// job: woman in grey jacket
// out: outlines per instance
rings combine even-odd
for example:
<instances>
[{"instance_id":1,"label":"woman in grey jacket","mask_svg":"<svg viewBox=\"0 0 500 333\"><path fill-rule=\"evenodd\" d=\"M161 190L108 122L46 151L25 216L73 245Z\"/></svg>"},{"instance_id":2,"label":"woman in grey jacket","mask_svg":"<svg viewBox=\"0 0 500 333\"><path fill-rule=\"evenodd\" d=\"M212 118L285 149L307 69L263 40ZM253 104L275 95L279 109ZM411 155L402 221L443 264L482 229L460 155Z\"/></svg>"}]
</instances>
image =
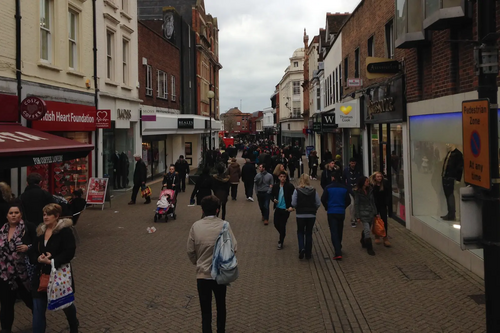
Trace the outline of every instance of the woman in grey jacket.
<instances>
[{"instance_id":1,"label":"woman in grey jacket","mask_svg":"<svg viewBox=\"0 0 500 333\"><path fill-rule=\"evenodd\" d=\"M374 218L377 214L373 193L373 191L370 185L369 178L363 176L358 179L356 190L354 191L355 205L355 218L357 222L361 222L363 226L363 230L361 234L361 243L363 248L367 248L368 255L375 255L373 248L370 229Z\"/></svg>"}]
</instances>

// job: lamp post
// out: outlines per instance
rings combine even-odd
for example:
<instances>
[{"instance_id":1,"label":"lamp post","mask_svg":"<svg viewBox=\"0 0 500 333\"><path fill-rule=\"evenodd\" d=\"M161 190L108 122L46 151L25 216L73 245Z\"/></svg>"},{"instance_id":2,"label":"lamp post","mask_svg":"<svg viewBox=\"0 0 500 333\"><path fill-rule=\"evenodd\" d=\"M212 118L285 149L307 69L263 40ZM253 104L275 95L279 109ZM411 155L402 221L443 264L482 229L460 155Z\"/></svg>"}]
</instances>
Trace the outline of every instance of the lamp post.
<instances>
[{"instance_id":1,"label":"lamp post","mask_svg":"<svg viewBox=\"0 0 500 333\"><path fill-rule=\"evenodd\" d=\"M211 123L212 111L212 99L213 99L215 95L214 91L210 90L209 90L207 95L209 99L209 150L211 153L212 147L212 127Z\"/></svg>"}]
</instances>

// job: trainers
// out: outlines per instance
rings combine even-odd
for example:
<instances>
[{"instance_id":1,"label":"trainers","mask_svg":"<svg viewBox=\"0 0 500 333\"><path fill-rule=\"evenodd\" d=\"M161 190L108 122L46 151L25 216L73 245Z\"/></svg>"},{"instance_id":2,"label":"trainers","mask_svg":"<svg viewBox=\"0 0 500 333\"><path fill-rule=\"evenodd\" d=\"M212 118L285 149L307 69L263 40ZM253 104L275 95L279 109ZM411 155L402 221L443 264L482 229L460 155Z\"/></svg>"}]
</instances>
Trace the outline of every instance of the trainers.
<instances>
[{"instance_id":1,"label":"trainers","mask_svg":"<svg viewBox=\"0 0 500 333\"><path fill-rule=\"evenodd\" d=\"M342 256L340 255L338 256L333 257L333 260L336 260L341 261L342 260Z\"/></svg>"},{"instance_id":2,"label":"trainers","mask_svg":"<svg viewBox=\"0 0 500 333\"><path fill-rule=\"evenodd\" d=\"M277 249L279 250L283 249L283 244L282 243L278 243Z\"/></svg>"},{"instance_id":3,"label":"trainers","mask_svg":"<svg viewBox=\"0 0 500 333\"><path fill-rule=\"evenodd\" d=\"M351 226L352 228L356 228L357 226L357 225L356 221L351 221Z\"/></svg>"},{"instance_id":4,"label":"trainers","mask_svg":"<svg viewBox=\"0 0 500 333\"><path fill-rule=\"evenodd\" d=\"M248 200L252 202L254 202L254 201L253 197L249 197Z\"/></svg>"},{"instance_id":5,"label":"trainers","mask_svg":"<svg viewBox=\"0 0 500 333\"><path fill-rule=\"evenodd\" d=\"M268 220L264 220L264 225L268 225Z\"/></svg>"},{"instance_id":6,"label":"trainers","mask_svg":"<svg viewBox=\"0 0 500 333\"><path fill-rule=\"evenodd\" d=\"M301 249L303 250L300 250L299 255L299 259L304 259L305 253L305 249Z\"/></svg>"},{"instance_id":7,"label":"trainers","mask_svg":"<svg viewBox=\"0 0 500 333\"><path fill-rule=\"evenodd\" d=\"M128 205L132 205L136 203L132 201L131 200L128 204Z\"/></svg>"}]
</instances>

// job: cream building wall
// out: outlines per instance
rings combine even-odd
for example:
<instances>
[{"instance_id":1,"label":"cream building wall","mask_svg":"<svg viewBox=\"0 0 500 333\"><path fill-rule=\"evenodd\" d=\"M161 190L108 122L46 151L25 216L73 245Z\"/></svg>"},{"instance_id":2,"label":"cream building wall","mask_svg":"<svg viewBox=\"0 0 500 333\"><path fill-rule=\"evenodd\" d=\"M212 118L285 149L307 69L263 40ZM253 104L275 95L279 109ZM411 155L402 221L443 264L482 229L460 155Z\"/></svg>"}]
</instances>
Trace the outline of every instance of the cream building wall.
<instances>
[{"instance_id":1,"label":"cream building wall","mask_svg":"<svg viewBox=\"0 0 500 333\"><path fill-rule=\"evenodd\" d=\"M15 38L16 34L15 9L15 1L8 1L2 4L2 8L0 12L0 77L10 78L14 79L15 75L16 40ZM6 83L0 81L0 92L4 91L5 92L10 91Z\"/></svg>"},{"instance_id":2,"label":"cream building wall","mask_svg":"<svg viewBox=\"0 0 500 333\"><path fill-rule=\"evenodd\" d=\"M300 94L294 95L293 92L293 81L299 81L301 86L303 82L303 72L304 52L304 48L296 49L290 60L290 64L285 71L285 73L279 84L280 110L280 120L291 118L294 101L300 109L300 113L303 114L303 89L300 85ZM298 66L294 66L296 62Z\"/></svg>"},{"instance_id":3,"label":"cream building wall","mask_svg":"<svg viewBox=\"0 0 500 333\"><path fill-rule=\"evenodd\" d=\"M342 81L344 81L343 72L344 70L342 62L342 33L339 33L335 41L324 60L324 79L327 80L333 75L333 83L335 80L335 69L342 65L342 73L340 73L340 77L342 77ZM325 103L323 111L329 111L333 109L336 102L334 100L330 103ZM339 97L340 91L340 87L336 92L335 96ZM322 95L329 95L324 91L322 91ZM322 86L326 89L326 85Z\"/></svg>"}]
</instances>

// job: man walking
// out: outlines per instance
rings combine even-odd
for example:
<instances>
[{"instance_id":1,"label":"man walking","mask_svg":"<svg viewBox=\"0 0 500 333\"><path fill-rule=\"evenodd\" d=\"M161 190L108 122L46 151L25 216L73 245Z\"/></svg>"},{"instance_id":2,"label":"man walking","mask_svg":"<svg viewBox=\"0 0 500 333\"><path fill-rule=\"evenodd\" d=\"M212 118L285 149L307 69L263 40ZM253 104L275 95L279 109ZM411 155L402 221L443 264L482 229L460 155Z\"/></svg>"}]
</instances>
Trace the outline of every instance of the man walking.
<instances>
[{"instance_id":1,"label":"man walking","mask_svg":"<svg viewBox=\"0 0 500 333\"><path fill-rule=\"evenodd\" d=\"M330 159L331 160L327 160L323 171L321 177L321 186L323 190L332 182L332 175L335 165L334 161ZM341 179L337 179L338 182Z\"/></svg>"},{"instance_id":2,"label":"man walking","mask_svg":"<svg viewBox=\"0 0 500 333\"><path fill-rule=\"evenodd\" d=\"M343 178L342 178L350 193L352 193L353 188L355 188L358 179L363 176L361 172L355 167L357 163L355 158L351 158L348 166L344 170L343 174ZM354 218L355 214L354 198L352 194L350 194L351 196L350 214L351 218L351 227L355 228L357 225L356 219Z\"/></svg>"},{"instance_id":3,"label":"man walking","mask_svg":"<svg viewBox=\"0 0 500 333\"><path fill-rule=\"evenodd\" d=\"M202 316L202 333L212 333L212 292L215 297L217 312L217 333L225 333L226 315L226 297L227 285L220 285L211 277L212 262L215 245L217 239L223 228L224 221L216 216L219 212L220 202L217 197L210 195L202 199L201 206L205 217L199 220L192 225L187 242L187 253L190 260L196 267L197 286ZM228 227L235 253L237 249L237 242L229 225Z\"/></svg>"},{"instance_id":4,"label":"man walking","mask_svg":"<svg viewBox=\"0 0 500 333\"><path fill-rule=\"evenodd\" d=\"M42 176L37 173L32 173L27 176L27 186L24 192L20 197L21 202L22 202L24 218L27 221L33 223L36 227L43 222L43 207L50 203L55 203L53 196L48 192L41 188L42 184Z\"/></svg>"},{"instance_id":5,"label":"man walking","mask_svg":"<svg viewBox=\"0 0 500 333\"><path fill-rule=\"evenodd\" d=\"M332 260L342 260L342 242L345 213L346 208L351 204L351 200L350 191L345 184L341 184L338 180L340 179L340 168L335 166L331 174L331 182L324 190L321 200L323 205L327 211L328 223L330 229L332 244L336 253Z\"/></svg>"},{"instance_id":6,"label":"man walking","mask_svg":"<svg viewBox=\"0 0 500 333\"><path fill-rule=\"evenodd\" d=\"M264 225L268 225L269 215L269 207L270 195L272 188L273 180L274 182L273 176L266 171L265 163L259 163L259 173L255 175L254 182L256 187L256 191L259 205L262 215L262 220L264 223Z\"/></svg>"},{"instance_id":7,"label":"man walking","mask_svg":"<svg viewBox=\"0 0 500 333\"><path fill-rule=\"evenodd\" d=\"M136 203L136 198L139 191L146 183L147 177L147 167L142 159L140 154L134 154L134 158L136 162L136 164L134 172L134 176L133 180L134 184L132 191L131 201L127 204L132 205ZM151 199L148 195L144 204L148 204L151 203Z\"/></svg>"},{"instance_id":8,"label":"man walking","mask_svg":"<svg viewBox=\"0 0 500 333\"><path fill-rule=\"evenodd\" d=\"M255 163L250 160L252 159L247 158L245 163L242 168L241 173L241 178L244 184L245 191L245 195L248 201L254 202L253 195L254 179L257 173L255 167Z\"/></svg>"},{"instance_id":9,"label":"man walking","mask_svg":"<svg viewBox=\"0 0 500 333\"><path fill-rule=\"evenodd\" d=\"M276 229L279 233L278 250L283 249L283 245L286 234L286 225L291 211L293 211L292 202L292 197L295 187L289 182L287 182L288 175L285 171L281 171L278 177L279 179L279 184L274 185L272 189L271 196L274 203L274 225Z\"/></svg>"},{"instance_id":10,"label":"man walking","mask_svg":"<svg viewBox=\"0 0 500 333\"><path fill-rule=\"evenodd\" d=\"M175 170L178 174L180 183L180 187L179 191L182 190L182 192L185 192L186 184L186 176L189 175L189 165L187 161L185 160L183 155L180 155L174 166L175 166Z\"/></svg>"}]
</instances>

